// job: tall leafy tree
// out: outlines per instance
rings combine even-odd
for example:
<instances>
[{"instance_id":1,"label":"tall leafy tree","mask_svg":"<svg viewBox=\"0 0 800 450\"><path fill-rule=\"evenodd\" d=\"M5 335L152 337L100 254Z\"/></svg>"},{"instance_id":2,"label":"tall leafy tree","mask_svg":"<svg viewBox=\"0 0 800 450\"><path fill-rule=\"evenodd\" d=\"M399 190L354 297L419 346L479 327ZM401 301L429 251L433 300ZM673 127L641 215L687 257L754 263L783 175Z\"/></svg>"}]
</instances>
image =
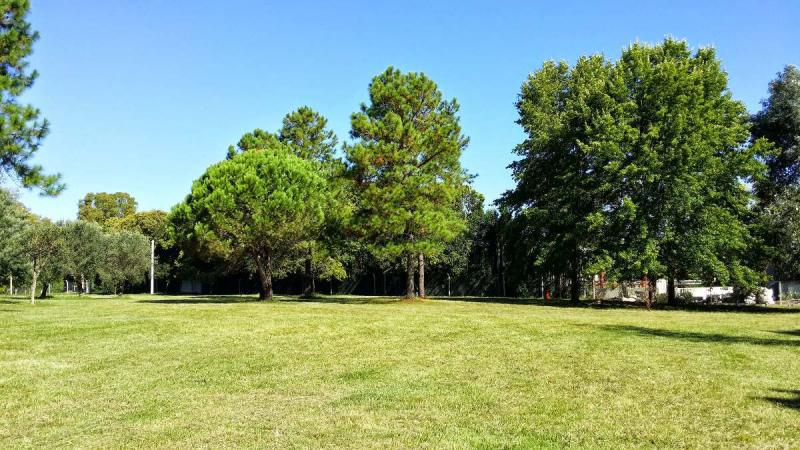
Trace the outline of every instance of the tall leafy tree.
<instances>
[{"instance_id":1,"label":"tall leafy tree","mask_svg":"<svg viewBox=\"0 0 800 450\"><path fill-rule=\"evenodd\" d=\"M79 201L78 219L83 221L94 222L106 227L111 219L123 219L136 213L137 204L136 200L129 194L123 192L111 193L99 192L101 193L87 193L84 198Z\"/></svg>"},{"instance_id":2,"label":"tall leafy tree","mask_svg":"<svg viewBox=\"0 0 800 450\"><path fill-rule=\"evenodd\" d=\"M38 281L43 277L43 298L47 291L47 284L49 276L54 274L64 261L65 251L65 235L62 227L48 220L37 220L25 229L23 236L23 253L27 260L31 271L31 289L30 300L31 304L35 304L35 293Z\"/></svg>"},{"instance_id":3,"label":"tall leafy tree","mask_svg":"<svg viewBox=\"0 0 800 450\"><path fill-rule=\"evenodd\" d=\"M776 151L767 155L766 160L768 176L756 184L759 196L767 202L788 188L800 185L800 69L788 64L769 85L769 97L762 101L762 110L752 116L752 134L754 139L765 139L774 145Z\"/></svg>"},{"instance_id":4,"label":"tall leafy tree","mask_svg":"<svg viewBox=\"0 0 800 450\"><path fill-rule=\"evenodd\" d=\"M748 116L743 103L733 100L727 85L727 74L722 70L713 48L702 48L693 52L685 42L667 39L659 45L634 44L624 51L616 69L624 84L623 111L614 123L610 135L616 155L614 169L622 189L614 220L618 247L616 265L629 277L643 273L653 284L660 276L668 279L668 302L675 303L675 278L690 276L723 283L750 283L755 278L753 272L743 265L743 258L751 238L748 224L749 206L752 196L743 181L755 179L764 168L755 157L757 146L748 146Z\"/></svg>"},{"instance_id":5,"label":"tall leafy tree","mask_svg":"<svg viewBox=\"0 0 800 450\"><path fill-rule=\"evenodd\" d=\"M126 284L133 284L144 280L150 263L150 249L149 240L146 236L134 231L120 230L122 231L112 231L104 235L103 244L102 260L99 269L99 275L103 284L115 294L123 294Z\"/></svg>"},{"instance_id":6,"label":"tall leafy tree","mask_svg":"<svg viewBox=\"0 0 800 450\"><path fill-rule=\"evenodd\" d=\"M582 271L596 262L600 248L598 236L602 235L603 213L610 194L610 185L603 175L603 168L608 162L604 146L599 144L605 126L612 121L618 105L610 88L613 66L600 56L582 57L571 70L566 63L547 62L523 84L517 104L519 123L528 136L514 151L523 158L511 164L517 187L505 194L501 202L515 213L515 221L520 233L536 235L529 255L541 273L568 274L571 281L571 300L579 301Z\"/></svg>"},{"instance_id":7,"label":"tall leafy tree","mask_svg":"<svg viewBox=\"0 0 800 450\"><path fill-rule=\"evenodd\" d=\"M455 205L465 186L466 177L459 159L469 140L462 134L457 113L459 104L454 100L445 100L434 82L422 73L403 73L391 67L372 80L369 86L370 104L362 104L360 110L351 117L351 136L358 141L344 149L358 196L357 214L354 222L373 251L385 257L404 259L406 271L406 297L415 295L415 266L420 269L420 295L424 297L424 257L438 254L465 226L464 219Z\"/></svg>"},{"instance_id":8,"label":"tall leafy tree","mask_svg":"<svg viewBox=\"0 0 800 450\"><path fill-rule=\"evenodd\" d=\"M758 278L744 259L751 241L751 194L744 182L756 179L763 168L755 157L760 147L747 145L747 115L743 104L732 99L724 73L713 49L690 50L685 42L668 39L658 45L633 44L612 65L599 57L581 58L572 70L565 64L547 63L524 84L519 103L520 122L529 137L516 150L524 157L512 165L518 185L503 201L516 209L515 219L534 251L529 255L556 274L566 270L572 279L572 299L579 297L579 275L608 268L614 276L628 280L646 276L653 288L657 278L668 278L668 301L675 302L675 278L691 276L724 283L751 284Z\"/></svg>"},{"instance_id":9,"label":"tall leafy tree","mask_svg":"<svg viewBox=\"0 0 800 450\"><path fill-rule=\"evenodd\" d=\"M28 271L23 256L23 239L24 231L31 219L31 215L23 205L9 192L0 187L0 276L9 278L9 290L11 290L15 280L25 275Z\"/></svg>"},{"instance_id":10,"label":"tall leafy tree","mask_svg":"<svg viewBox=\"0 0 800 450\"><path fill-rule=\"evenodd\" d=\"M28 0L5 0L0 3L0 11L2 15L0 22L0 180L5 176L19 181L26 188L38 187L46 195L58 195L64 188L59 175L46 175L42 167L30 162L48 133L49 125L46 119L40 118L40 111L32 105L19 103L19 98L34 82L38 75L36 71L29 71L27 58L32 52L33 44L38 38L38 33L32 30L26 18L31 5Z\"/></svg>"},{"instance_id":11,"label":"tall leafy tree","mask_svg":"<svg viewBox=\"0 0 800 450\"><path fill-rule=\"evenodd\" d=\"M87 282L93 281L104 261L106 246L105 236L101 227L97 223L78 220L64 224L66 260L66 271L80 281L81 293L87 290Z\"/></svg>"},{"instance_id":12,"label":"tall leafy tree","mask_svg":"<svg viewBox=\"0 0 800 450\"><path fill-rule=\"evenodd\" d=\"M236 154L227 160L212 166L192 185L192 193L172 211L172 220L191 234L190 238L200 242L209 250L230 260L246 257L260 277L260 299L272 299L272 279L274 272L280 273L291 267L298 245L315 235L324 222L329 200L325 180L318 163L295 156L284 144L274 143L268 148Z\"/></svg>"}]
</instances>

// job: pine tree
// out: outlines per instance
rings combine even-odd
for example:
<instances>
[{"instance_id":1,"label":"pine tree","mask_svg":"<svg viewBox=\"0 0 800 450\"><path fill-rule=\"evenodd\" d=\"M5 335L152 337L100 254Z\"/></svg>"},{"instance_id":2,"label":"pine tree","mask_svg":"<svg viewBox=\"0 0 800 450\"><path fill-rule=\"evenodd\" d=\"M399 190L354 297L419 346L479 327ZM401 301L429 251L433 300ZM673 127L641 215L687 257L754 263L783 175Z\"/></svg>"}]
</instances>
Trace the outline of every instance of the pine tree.
<instances>
[{"instance_id":1,"label":"pine tree","mask_svg":"<svg viewBox=\"0 0 800 450\"><path fill-rule=\"evenodd\" d=\"M59 175L48 175L43 172L43 168L30 162L48 133L49 125L46 119L40 119L40 110L30 105L20 104L18 99L34 82L38 75L37 71L29 71L26 59L32 52L33 43L38 39L38 33L32 30L26 18L30 5L28 0L4 0L0 5L2 12L0 19L0 180L4 175L17 180L26 188L40 188L44 195L58 195L64 188Z\"/></svg>"},{"instance_id":2,"label":"pine tree","mask_svg":"<svg viewBox=\"0 0 800 450\"><path fill-rule=\"evenodd\" d=\"M174 208L170 218L175 227L178 240L197 243L200 247L229 261L247 258L260 279L260 299L272 299L272 276L283 273L291 265L299 244L317 235L325 220L325 213L329 208L329 192L325 189L326 181L317 162L296 157L284 144L277 143L268 148L243 152L212 166L193 184L191 193L184 202Z\"/></svg>"},{"instance_id":3,"label":"pine tree","mask_svg":"<svg viewBox=\"0 0 800 450\"><path fill-rule=\"evenodd\" d=\"M420 295L424 296L424 257L439 254L447 243L465 228L464 220L457 207L457 200L465 189L466 175L460 164L460 157L469 140L462 135L458 117L458 104L455 100L445 101L434 82L421 73L403 73L389 66L386 71L374 78L369 86L370 103L361 105L360 111L351 116L351 134L358 142L344 148L358 198L354 222L372 251L384 258L402 258L406 268L406 297L415 296L414 268L420 271Z\"/></svg>"}]
</instances>

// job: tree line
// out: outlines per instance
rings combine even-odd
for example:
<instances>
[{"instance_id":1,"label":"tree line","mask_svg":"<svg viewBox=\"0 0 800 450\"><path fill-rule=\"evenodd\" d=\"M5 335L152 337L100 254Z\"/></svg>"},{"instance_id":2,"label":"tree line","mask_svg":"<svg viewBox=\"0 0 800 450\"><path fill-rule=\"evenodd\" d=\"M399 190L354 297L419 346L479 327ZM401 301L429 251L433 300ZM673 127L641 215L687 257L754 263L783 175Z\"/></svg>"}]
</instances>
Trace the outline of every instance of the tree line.
<instances>
[{"instance_id":1,"label":"tree line","mask_svg":"<svg viewBox=\"0 0 800 450\"><path fill-rule=\"evenodd\" d=\"M800 272L798 261L798 147L800 143L800 70L788 65L769 86L769 97L752 117L730 91L727 76L713 48L691 49L686 42L668 38L657 45L633 43L614 60L600 55L581 57L574 63L547 61L523 82L515 107L526 138L513 150L517 157L510 167L516 185L488 208L459 161L469 142L460 125L458 101L446 97L427 75L390 67L370 80L367 100L351 115L349 141L341 143L321 114L306 106L286 114L279 130L247 132L192 184L189 195L169 212L136 212L136 201L128 194L89 193L79 204L78 222L61 224L15 219L23 209L5 194L4 223L31 223L23 227L4 226L0 240L10 242L18 235L21 248L41 240L43 256L57 251L45 248L54 238L35 239L49 226L62 231L65 248L82 246L71 241L69 228L89 228L110 253L110 237L128 233L130 250L154 238L158 243L159 277L173 290L180 279L202 276L210 280L249 274L263 299L272 298L276 280L297 279L305 296L314 295L320 280L344 290L373 293L392 291L409 297L448 293L476 295L528 296L548 293L578 301L586 279L639 280L648 287L646 301L655 301L655 280L667 279L667 302L676 303L676 279L697 279L717 285L734 285L737 297L751 295L769 278L796 278ZM12 50L4 58L2 119L9 125L0 128L2 174L51 196L63 189L60 179L29 163L49 127L35 108L18 104L17 97L34 82L35 72L27 73L25 60L36 37L25 20L27 1L10 8L1 32ZM8 274L24 261L34 280L47 272L45 258L28 249L27 259L3 256L1 269ZM70 261L59 273L95 277L118 287L134 280L78 268Z\"/></svg>"}]
</instances>

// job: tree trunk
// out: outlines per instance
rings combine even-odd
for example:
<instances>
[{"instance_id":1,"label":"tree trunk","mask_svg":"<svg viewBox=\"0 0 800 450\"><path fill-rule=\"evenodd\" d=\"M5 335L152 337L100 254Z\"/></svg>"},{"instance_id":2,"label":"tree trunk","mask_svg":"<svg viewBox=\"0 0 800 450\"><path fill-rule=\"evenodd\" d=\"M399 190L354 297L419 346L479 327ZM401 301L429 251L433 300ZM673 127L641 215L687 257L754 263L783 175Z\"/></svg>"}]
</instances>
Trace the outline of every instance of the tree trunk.
<instances>
[{"instance_id":1,"label":"tree trunk","mask_svg":"<svg viewBox=\"0 0 800 450\"><path fill-rule=\"evenodd\" d=\"M668 305L673 306L677 304L676 297L675 279L674 276L670 275L667 280L667 301Z\"/></svg>"},{"instance_id":2,"label":"tree trunk","mask_svg":"<svg viewBox=\"0 0 800 450\"><path fill-rule=\"evenodd\" d=\"M272 300L273 296L271 266L271 255L268 253L263 259L259 254L256 258L257 271L259 276L260 281L259 300Z\"/></svg>"},{"instance_id":3,"label":"tree trunk","mask_svg":"<svg viewBox=\"0 0 800 450\"><path fill-rule=\"evenodd\" d=\"M425 286L425 261L424 256L421 252L418 257L418 287L419 295L422 299L426 297Z\"/></svg>"},{"instance_id":4,"label":"tree trunk","mask_svg":"<svg viewBox=\"0 0 800 450\"><path fill-rule=\"evenodd\" d=\"M308 253L305 262L304 286L302 295L307 298L312 297L314 293L313 283L312 264L313 250L309 245Z\"/></svg>"},{"instance_id":5,"label":"tree trunk","mask_svg":"<svg viewBox=\"0 0 800 450\"><path fill-rule=\"evenodd\" d=\"M571 302L575 303L579 303L580 299L580 290L581 290L579 274L577 270L572 270L570 279L571 289Z\"/></svg>"},{"instance_id":6,"label":"tree trunk","mask_svg":"<svg viewBox=\"0 0 800 450\"><path fill-rule=\"evenodd\" d=\"M32 281L30 295L30 302L32 305L35 304L35 292L37 281L38 273L34 270L32 270Z\"/></svg>"},{"instance_id":7,"label":"tree trunk","mask_svg":"<svg viewBox=\"0 0 800 450\"><path fill-rule=\"evenodd\" d=\"M13 296L14 295L13 280L13 274L10 274L9 277L9 295Z\"/></svg>"},{"instance_id":8,"label":"tree trunk","mask_svg":"<svg viewBox=\"0 0 800 450\"><path fill-rule=\"evenodd\" d=\"M43 282L42 285L42 290L40 294L40 299L45 299L47 296L49 288L49 282Z\"/></svg>"},{"instance_id":9,"label":"tree trunk","mask_svg":"<svg viewBox=\"0 0 800 450\"><path fill-rule=\"evenodd\" d=\"M406 291L405 298L413 298L415 293L414 279L415 271L415 267L414 254L410 252L407 254L406 269Z\"/></svg>"},{"instance_id":10,"label":"tree trunk","mask_svg":"<svg viewBox=\"0 0 800 450\"><path fill-rule=\"evenodd\" d=\"M655 298L656 282L656 278L647 276L648 289L647 287L646 306L649 311L654 303Z\"/></svg>"}]
</instances>

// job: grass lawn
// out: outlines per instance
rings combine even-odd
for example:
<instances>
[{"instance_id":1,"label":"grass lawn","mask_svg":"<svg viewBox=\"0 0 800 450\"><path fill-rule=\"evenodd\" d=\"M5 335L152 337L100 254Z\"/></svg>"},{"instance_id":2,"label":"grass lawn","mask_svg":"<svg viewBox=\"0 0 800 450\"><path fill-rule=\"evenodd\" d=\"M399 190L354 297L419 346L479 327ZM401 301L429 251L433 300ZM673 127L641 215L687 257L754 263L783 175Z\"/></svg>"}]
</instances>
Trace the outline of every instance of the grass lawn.
<instances>
[{"instance_id":1,"label":"grass lawn","mask_svg":"<svg viewBox=\"0 0 800 450\"><path fill-rule=\"evenodd\" d=\"M800 310L771 308L762 312L647 311L636 309L600 309L463 301L400 302L391 299L329 298L311 302L287 298L266 304L239 297L168 297L135 296L120 298L56 298L31 306L23 298L0 298L0 447L354 447L716 447L800 447Z\"/></svg>"}]
</instances>

